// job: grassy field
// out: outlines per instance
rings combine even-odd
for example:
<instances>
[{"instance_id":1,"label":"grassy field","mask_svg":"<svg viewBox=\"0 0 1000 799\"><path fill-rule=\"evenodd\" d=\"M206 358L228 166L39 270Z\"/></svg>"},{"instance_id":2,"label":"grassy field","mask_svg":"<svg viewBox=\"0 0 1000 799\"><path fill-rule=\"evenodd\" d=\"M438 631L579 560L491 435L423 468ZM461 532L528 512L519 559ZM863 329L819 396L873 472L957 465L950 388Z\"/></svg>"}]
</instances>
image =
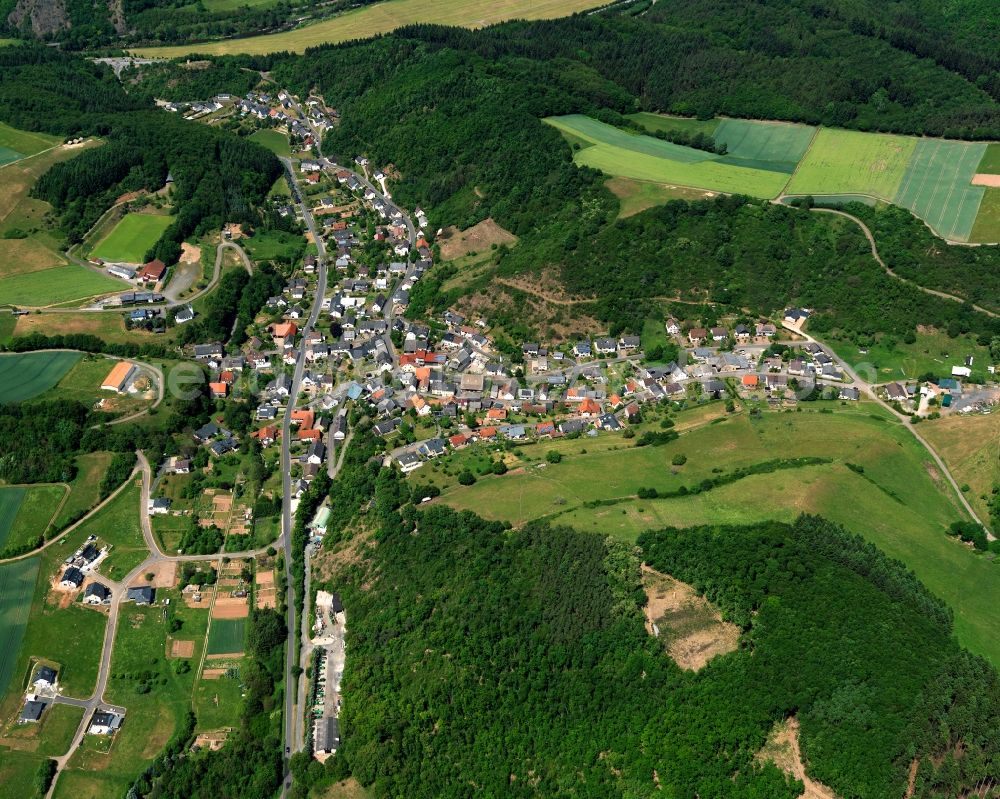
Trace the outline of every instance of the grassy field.
<instances>
[{"instance_id":1,"label":"grassy field","mask_svg":"<svg viewBox=\"0 0 1000 799\"><path fill-rule=\"evenodd\" d=\"M25 487L8 487L0 488L0 551L5 547L15 548L25 544L33 544L46 530L60 504L67 494L66 487L59 485L37 485ZM17 501L16 514L5 529L5 512L8 493L21 494Z\"/></svg>"},{"instance_id":2,"label":"grassy field","mask_svg":"<svg viewBox=\"0 0 1000 799\"><path fill-rule=\"evenodd\" d=\"M666 446L637 448L619 436L549 442L515 450L523 468L514 463L505 477L481 477L474 486L461 487L425 467L413 480L443 483L442 502L516 524L544 516L585 529L596 529L633 540L641 530L665 526L794 518L801 512L820 513L869 539L893 557L901 559L936 593L955 608L958 637L968 647L1000 664L1000 617L994 610L1000 599L1000 572L993 563L943 534L946 524L964 517L954 496L925 451L900 423L889 421L868 402L855 406L828 405L834 412L765 413L756 421L741 413L721 423L695 426ZM696 495L648 500L636 499L639 487L653 487L662 493L696 485L706 478L773 459L809 456L830 458L832 462L748 477ZM562 463L540 465L551 448L564 454ZM685 454L688 462L679 467L670 465L674 454ZM583 503L601 499L615 504L586 508ZM846 467L848 463L863 467L861 474Z\"/></svg>"},{"instance_id":3,"label":"grassy field","mask_svg":"<svg viewBox=\"0 0 1000 799\"><path fill-rule=\"evenodd\" d=\"M157 57L174 58L192 53L221 55L242 53L259 54L284 51L301 52L307 48L326 43L336 43L383 34L405 25L424 23L477 28L510 19L545 19L565 16L601 5L593 0L464 0L388 0L369 6L287 32L212 43L153 48L139 48L131 52Z\"/></svg>"},{"instance_id":4,"label":"grassy field","mask_svg":"<svg viewBox=\"0 0 1000 799\"><path fill-rule=\"evenodd\" d=\"M198 718L197 731L217 730L221 728L238 726L242 702L241 680L225 677L217 679L200 679L195 683L194 700L195 711Z\"/></svg>"},{"instance_id":5,"label":"grassy field","mask_svg":"<svg viewBox=\"0 0 1000 799\"><path fill-rule=\"evenodd\" d=\"M29 307L44 307L124 290L128 288L124 283L76 264L67 264L0 279L0 305L11 305Z\"/></svg>"},{"instance_id":6,"label":"grassy field","mask_svg":"<svg viewBox=\"0 0 1000 799\"><path fill-rule=\"evenodd\" d=\"M61 143L59 138L45 134L21 131L0 122L0 166L13 162L37 153Z\"/></svg>"},{"instance_id":7,"label":"grassy field","mask_svg":"<svg viewBox=\"0 0 1000 799\"><path fill-rule=\"evenodd\" d=\"M120 580L148 556L140 524L140 481L137 479L99 512L78 528L78 532L87 535L93 534L102 542L112 548L99 568L100 573L112 580Z\"/></svg>"},{"instance_id":8,"label":"grassy field","mask_svg":"<svg viewBox=\"0 0 1000 799\"><path fill-rule=\"evenodd\" d=\"M874 195L890 201L895 197L905 175L909 162L917 143L916 139L901 136L877 135L844 130L823 128L819 131L798 167L786 190L789 194L826 194L859 193Z\"/></svg>"},{"instance_id":9,"label":"grassy field","mask_svg":"<svg viewBox=\"0 0 1000 799\"><path fill-rule=\"evenodd\" d=\"M127 331L124 325L123 316L115 313L98 313L79 312L59 314L59 328L61 333L88 333L113 343L137 343L169 341L172 337L170 332L158 335L150 332L137 330ZM28 335L34 332L51 333L51 316L40 314L31 314L18 317L14 332L16 336Z\"/></svg>"},{"instance_id":10,"label":"grassy field","mask_svg":"<svg viewBox=\"0 0 1000 799\"><path fill-rule=\"evenodd\" d=\"M977 168L977 173L996 174L1000 174L1000 143L994 142L988 144L987 147Z\"/></svg>"},{"instance_id":11,"label":"grassy field","mask_svg":"<svg viewBox=\"0 0 1000 799\"><path fill-rule=\"evenodd\" d=\"M607 180L604 185L619 199L619 218L631 216L647 209L675 199L694 200L710 198L716 195L713 191L641 181L622 177L614 177Z\"/></svg>"},{"instance_id":12,"label":"grassy field","mask_svg":"<svg viewBox=\"0 0 1000 799\"><path fill-rule=\"evenodd\" d=\"M899 189L893 200L895 204L907 208L926 221L937 234L950 240L969 241L985 189L971 184L979 163L987 149L987 144L928 139L919 139Z\"/></svg>"},{"instance_id":13,"label":"grassy field","mask_svg":"<svg viewBox=\"0 0 1000 799\"><path fill-rule=\"evenodd\" d=\"M275 130L267 129L262 129L253 133L249 138L254 141L270 150L276 155L280 157L286 157L290 156L290 149L288 139L286 135Z\"/></svg>"},{"instance_id":14,"label":"grassy field","mask_svg":"<svg viewBox=\"0 0 1000 799\"><path fill-rule=\"evenodd\" d=\"M15 750L32 753L40 757L64 755L68 750L83 715L83 708L62 704L51 704L45 711L39 723L9 726L5 732L4 742Z\"/></svg>"},{"instance_id":15,"label":"grassy field","mask_svg":"<svg viewBox=\"0 0 1000 799\"><path fill-rule=\"evenodd\" d=\"M124 216L106 237L101 240L92 250L91 257L110 262L141 263L145 260L145 254L173 222L171 216L139 213L129 213Z\"/></svg>"},{"instance_id":16,"label":"grassy field","mask_svg":"<svg viewBox=\"0 0 1000 799\"><path fill-rule=\"evenodd\" d=\"M53 521L53 528L57 529L66 525L69 519L97 504L99 497L99 484L113 456L108 452L95 452L78 455L76 462L77 473L70 485L70 494Z\"/></svg>"},{"instance_id":17,"label":"grassy field","mask_svg":"<svg viewBox=\"0 0 1000 799\"><path fill-rule=\"evenodd\" d=\"M763 198L775 197L780 193L788 177L781 172L744 167L720 162L718 156L651 137L632 134L581 115L547 118L545 121L560 130L594 142L593 146L575 151L575 163L599 169L609 175L665 184L685 186L730 193L742 193Z\"/></svg>"},{"instance_id":18,"label":"grassy field","mask_svg":"<svg viewBox=\"0 0 1000 799\"><path fill-rule=\"evenodd\" d=\"M9 535L14 526L14 522L26 493L26 487L14 486L16 487L0 487L0 550L4 546Z\"/></svg>"},{"instance_id":19,"label":"grassy field","mask_svg":"<svg viewBox=\"0 0 1000 799\"><path fill-rule=\"evenodd\" d=\"M241 244L254 261L265 261L280 257L292 257L301 251L303 243L302 237L278 230L255 233L254 238L241 240Z\"/></svg>"},{"instance_id":20,"label":"grassy field","mask_svg":"<svg viewBox=\"0 0 1000 799\"><path fill-rule=\"evenodd\" d=\"M81 146L59 147L44 151L0 168L0 236L15 234L18 238L3 238L4 258L0 259L0 296L4 295L4 285L8 277L67 264L61 253L65 243L62 234L45 216L53 209L48 203L28 196L36 180L54 164L71 159L85 149L100 145L95 141L90 141Z\"/></svg>"},{"instance_id":21,"label":"grassy field","mask_svg":"<svg viewBox=\"0 0 1000 799\"><path fill-rule=\"evenodd\" d=\"M18 672L18 656L27 625L40 561L37 557L0 565L0 654L0 696L6 693L12 677ZM13 687L20 688L20 682Z\"/></svg>"},{"instance_id":22,"label":"grassy field","mask_svg":"<svg viewBox=\"0 0 1000 799\"><path fill-rule=\"evenodd\" d=\"M959 485L969 485L966 497L983 520L989 519L988 503L992 496L993 487L1000 486L1000 413L996 412L987 415L950 415L921 425L920 432L932 445L946 464Z\"/></svg>"},{"instance_id":23,"label":"grassy field","mask_svg":"<svg viewBox=\"0 0 1000 799\"><path fill-rule=\"evenodd\" d=\"M719 125L719 119L700 120L695 118L674 116L645 112L641 112L628 115L629 118L651 131L678 131L691 134L700 133L710 135L714 134Z\"/></svg>"},{"instance_id":24,"label":"grassy field","mask_svg":"<svg viewBox=\"0 0 1000 799\"><path fill-rule=\"evenodd\" d=\"M56 351L35 352L0 355L0 403L18 402L30 399L55 386L82 357L80 353Z\"/></svg>"},{"instance_id":25,"label":"grassy field","mask_svg":"<svg viewBox=\"0 0 1000 799\"><path fill-rule=\"evenodd\" d=\"M969 236L969 241L977 243L994 243L1000 241L1000 188L986 188L974 223Z\"/></svg>"},{"instance_id":26,"label":"grassy field","mask_svg":"<svg viewBox=\"0 0 1000 799\"><path fill-rule=\"evenodd\" d=\"M244 651L244 643L246 619L213 619L209 630L207 651L209 655L239 653Z\"/></svg>"}]
</instances>

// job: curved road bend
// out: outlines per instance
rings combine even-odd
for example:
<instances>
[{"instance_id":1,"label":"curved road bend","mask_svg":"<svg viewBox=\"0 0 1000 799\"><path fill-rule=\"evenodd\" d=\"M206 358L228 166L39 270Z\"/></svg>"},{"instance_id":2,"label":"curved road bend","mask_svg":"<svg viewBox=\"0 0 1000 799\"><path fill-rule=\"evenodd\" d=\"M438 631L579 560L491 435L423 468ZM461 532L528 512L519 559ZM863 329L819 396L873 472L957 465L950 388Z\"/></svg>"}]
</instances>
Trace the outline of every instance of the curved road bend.
<instances>
[{"instance_id":1,"label":"curved road bend","mask_svg":"<svg viewBox=\"0 0 1000 799\"><path fill-rule=\"evenodd\" d=\"M1000 318L1000 314L994 312L954 295L925 287L907 278L901 276L890 268L883 260L878 252L874 237L868 226L859 218L843 210L824 208L811 208L813 212L831 214L847 218L858 225L868 240L873 258L883 269L888 275L929 295L963 304L969 303L973 309L992 318Z\"/></svg>"},{"instance_id":2,"label":"curved road bend","mask_svg":"<svg viewBox=\"0 0 1000 799\"><path fill-rule=\"evenodd\" d=\"M879 397L877 392L873 385L861 379L854 369L835 352L829 347L824 348L847 376L851 378L852 382L884 408L891 412L928 452L953 489L961 504L973 520L985 529L990 539L994 538L988 526L984 524L968 501L946 465L935 450L910 421L909 417L901 413ZM787 324L783 323L783 327L803 337L810 343L823 344L809 334Z\"/></svg>"}]
</instances>

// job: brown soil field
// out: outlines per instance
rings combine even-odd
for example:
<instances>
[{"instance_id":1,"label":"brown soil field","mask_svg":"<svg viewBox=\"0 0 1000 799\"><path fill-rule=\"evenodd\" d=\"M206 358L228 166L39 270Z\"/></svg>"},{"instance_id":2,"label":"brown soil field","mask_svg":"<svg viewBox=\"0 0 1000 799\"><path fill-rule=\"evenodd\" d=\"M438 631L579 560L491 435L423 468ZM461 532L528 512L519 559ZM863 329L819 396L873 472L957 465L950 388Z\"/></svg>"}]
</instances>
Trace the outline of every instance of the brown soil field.
<instances>
[{"instance_id":1,"label":"brown soil field","mask_svg":"<svg viewBox=\"0 0 1000 799\"><path fill-rule=\"evenodd\" d=\"M244 618L249 615L249 609L246 597L230 597L217 597L212 610L212 618L225 619L235 619Z\"/></svg>"},{"instance_id":2,"label":"brown soil field","mask_svg":"<svg viewBox=\"0 0 1000 799\"><path fill-rule=\"evenodd\" d=\"M645 610L647 631L664 639L668 654L681 668L697 671L715 657L736 650L740 633L739 627L722 620L718 611L705 599L699 596L692 587L643 565L643 585L647 598Z\"/></svg>"},{"instance_id":3,"label":"brown soil field","mask_svg":"<svg viewBox=\"0 0 1000 799\"><path fill-rule=\"evenodd\" d=\"M195 644L194 640L180 640L174 639L171 644L171 657L178 658L190 658L194 656Z\"/></svg>"},{"instance_id":4,"label":"brown soil field","mask_svg":"<svg viewBox=\"0 0 1000 799\"><path fill-rule=\"evenodd\" d=\"M264 571L259 571L255 577L256 585L264 587L273 586L274 582L274 573L270 570L266 570Z\"/></svg>"},{"instance_id":5,"label":"brown soil field","mask_svg":"<svg viewBox=\"0 0 1000 799\"><path fill-rule=\"evenodd\" d=\"M193 600L193 594L188 593L183 595L186 607L200 609L206 609L210 607L212 598L215 589L211 587L206 587L201 593L201 599L198 603Z\"/></svg>"},{"instance_id":6,"label":"brown soil field","mask_svg":"<svg viewBox=\"0 0 1000 799\"><path fill-rule=\"evenodd\" d=\"M490 249L493 244L505 244L511 246L517 243L518 238L495 222L491 217L463 231L459 231L452 226L444 229L438 239L443 260L451 260L472 253L481 253Z\"/></svg>"},{"instance_id":7,"label":"brown soil field","mask_svg":"<svg viewBox=\"0 0 1000 799\"><path fill-rule=\"evenodd\" d=\"M800 799L837 799L837 795L828 787L807 777L799 745L799 726L797 718L793 716L785 721L777 723L769 735L766 744L757 755L757 761L770 761L781 770L803 783L805 789Z\"/></svg>"},{"instance_id":8,"label":"brown soil field","mask_svg":"<svg viewBox=\"0 0 1000 799\"><path fill-rule=\"evenodd\" d=\"M991 187L1000 187L1000 175L996 174L990 174L980 173L975 175L972 180L972 185L976 186Z\"/></svg>"},{"instance_id":9,"label":"brown soil field","mask_svg":"<svg viewBox=\"0 0 1000 799\"><path fill-rule=\"evenodd\" d=\"M264 588L257 591L255 595L255 601L257 609L264 608L274 608L277 606L276 597L276 589L272 588Z\"/></svg>"},{"instance_id":10,"label":"brown soil field","mask_svg":"<svg viewBox=\"0 0 1000 799\"><path fill-rule=\"evenodd\" d=\"M185 242L181 244L181 255L179 260L182 262L193 263L199 263L201 258L201 248L195 245Z\"/></svg>"},{"instance_id":11,"label":"brown soil field","mask_svg":"<svg viewBox=\"0 0 1000 799\"><path fill-rule=\"evenodd\" d=\"M177 563L169 561L162 561L149 567L147 572L143 572L143 579L135 583L132 587L139 587L148 585L157 588L171 588L175 586L177 582ZM151 573L154 575L152 581L145 580L145 573Z\"/></svg>"},{"instance_id":12,"label":"brown soil field","mask_svg":"<svg viewBox=\"0 0 1000 799\"><path fill-rule=\"evenodd\" d=\"M194 747L207 748L213 751L220 749L224 745L229 733L221 732L214 732L212 733L204 733L197 735L194 743Z\"/></svg>"}]
</instances>

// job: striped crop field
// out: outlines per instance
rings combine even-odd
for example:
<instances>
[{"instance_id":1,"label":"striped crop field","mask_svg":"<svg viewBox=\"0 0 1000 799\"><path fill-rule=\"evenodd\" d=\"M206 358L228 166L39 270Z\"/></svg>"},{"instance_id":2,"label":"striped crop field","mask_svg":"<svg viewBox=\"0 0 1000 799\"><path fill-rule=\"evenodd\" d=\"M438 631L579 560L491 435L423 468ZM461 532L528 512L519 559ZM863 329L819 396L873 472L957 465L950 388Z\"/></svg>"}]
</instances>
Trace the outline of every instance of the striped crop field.
<instances>
[{"instance_id":1,"label":"striped crop field","mask_svg":"<svg viewBox=\"0 0 1000 799\"><path fill-rule=\"evenodd\" d=\"M711 135L717 145L726 144L725 155L673 144L653 135L638 135L581 115L554 117L544 120L559 130L574 150L574 160L578 165L594 167L612 176L673 188L740 194L769 199L811 195L826 203L887 201L909 210L941 238L956 242L994 243L1000 241L1000 143L971 142L821 128L782 122L730 119L696 120L642 112L628 117L654 134L661 132Z\"/></svg>"},{"instance_id":2,"label":"striped crop field","mask_svg":"<svg viewBox=\"0 0 1000 799\"><path fill-rule=\"evenodd\" d=\"M27 623L40 562L38 556L29 559L0 564L0 696L6 693L15 668Z\"/></svg>"}]
</instances>

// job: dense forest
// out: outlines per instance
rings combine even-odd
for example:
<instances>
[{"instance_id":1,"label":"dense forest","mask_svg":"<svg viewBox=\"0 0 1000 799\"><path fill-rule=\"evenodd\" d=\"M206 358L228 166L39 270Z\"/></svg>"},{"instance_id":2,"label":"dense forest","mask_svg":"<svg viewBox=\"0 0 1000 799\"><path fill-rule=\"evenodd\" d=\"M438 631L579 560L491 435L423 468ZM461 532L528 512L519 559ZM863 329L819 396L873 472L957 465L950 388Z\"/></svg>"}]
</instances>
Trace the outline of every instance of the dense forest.
<instances>
[{"instance_id":1,"label":"dense forest","mask_svg":"<svg viewBox=\"0 0 1000 799\"><path fill-rule=\"evenodd\" d=\"M914 797L959 796L988 774L999 745L994 735L1000 707L1000 686L993 668L958 648L953 639L950 612L898 563L823 519L804 517L793 524L660 531L640 538L641 556L655 568L696 585L743 631L740 649L696 673L680 671L643 627L636 551L614 540L535 522L520 530L434 505L422 511L404 503L406 492L381 490L395 478L380 474L380 531L360 562L344 566L336 581L351 617L342 724L346 742L338 772L351 772L376 797L465 796L471 783L484 795L795 797L802 790L774 768L754 760L774 722L797 714L810 775L847 797L903 796L911 763L918 762Z\"/></svg>"},{"instance_id":2,"label":"dense forest","mask_svg":"<svg viewBox=\"0 0 1000 799\"><path fill-rule=\"evenodd\" d=\"M160 190L170 174L173 179L171 198L175 208L175 220L147 255L173 264L180 254L180 241L219 228L225 220L256 225L260 220L258 208L282 168L272 153L252 142L203 125L193 125L174 115L153 110L149 97L127 95L110 70L48 48L25 46L0 48L0 121L22 129L65 135L99 135L105 140L103 146L85 151L75 158L57 164L42 176L33 189L34 195L53 204L70 242L78 242L120 194L141 189Z\"/></svg>"}]
</instances>

